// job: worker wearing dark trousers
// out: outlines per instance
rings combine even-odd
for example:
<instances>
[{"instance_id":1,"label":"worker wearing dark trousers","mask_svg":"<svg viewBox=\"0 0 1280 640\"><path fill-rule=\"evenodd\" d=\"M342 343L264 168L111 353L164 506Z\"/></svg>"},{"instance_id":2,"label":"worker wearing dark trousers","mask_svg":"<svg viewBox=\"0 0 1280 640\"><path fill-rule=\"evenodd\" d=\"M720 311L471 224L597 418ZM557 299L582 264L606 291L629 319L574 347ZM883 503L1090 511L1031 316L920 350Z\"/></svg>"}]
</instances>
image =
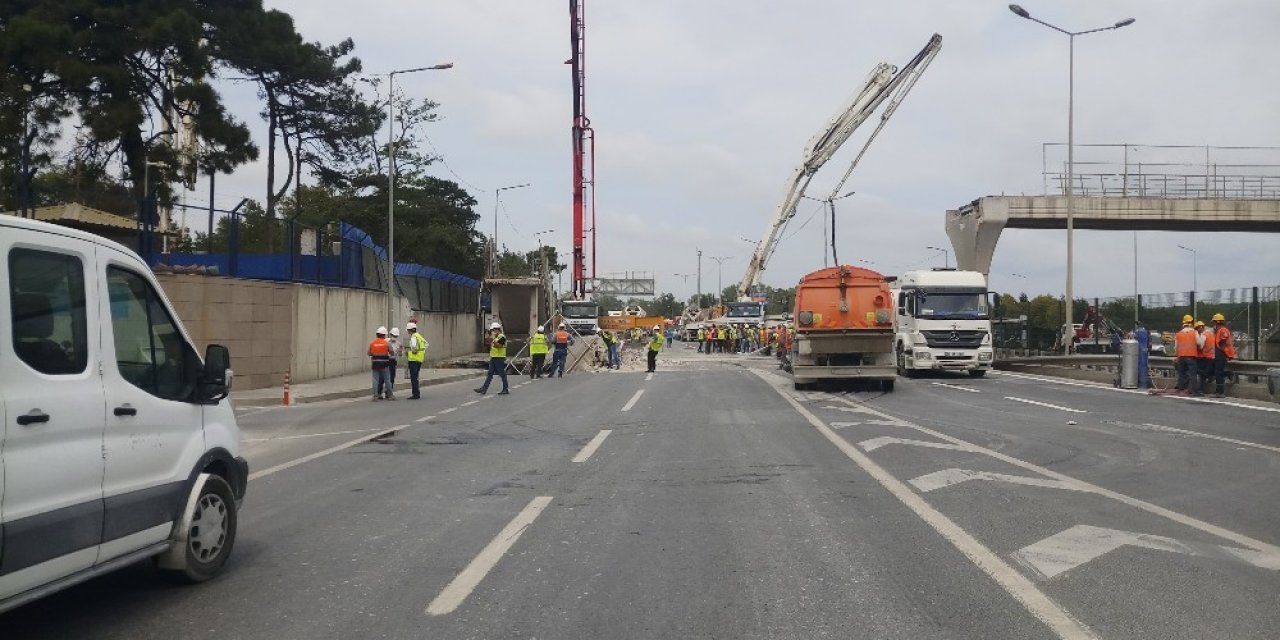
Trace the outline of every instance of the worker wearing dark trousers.
<instances>
[{"instance_id":1,"label":"worker wearing dark trousers","mask_svg":"<svg viewBox=\"0 0 1280 640\"><path fill-rule=\"evenodd\" d=\"M1199 352L1199 336L1192 326L1193 320L1192 316L1188 315L1183 318L1183 327L1175 336L1175 347L1177 380L1176 389L1181 392L1190 393L1193 388L1193 379L1197 377L1196 367L1198 362L1197 356Z\"/></svg>"},{"instance_id":2,"label":"worker wearing dark trousers","mask_svg":"<svg viewBox=\"0 0 1280 640\"><path fill-rule=\"evenodd\" d=\"M662 347L664 342L664 338L662 330L660 326L655 326L649 342L647 356L647 371L651 373L656 371L656 358Z\"/></svg>"},{"instance_id":3,"label":"worker wearing dark trousers","mask_svg":"<svg viewBox=\"0 0 1280 640\"><path fill-rule=\"evenodd\" d=\"M1203 386L1213 377L1216 348L1216 341L1214 332L1208 329L1202 321L1195 322L1195 328L1202 339L1199 344L1200 350L1197 357L1198 361L1199 383L1194 390L1196 395L1204 395Z\"/></svg>"},{"instance_id":4,"label":"worker wearing dark trousers","mask_svg":"<svg viewBox=\"0 0 1280 640\"><path fill-rule=\"evenodd\" d=\"M1215 394L1220 397L1225 395L1226 366L1228 361L1236 359L1237 355L1231 331L1225 324L1225 315L1218 313L1212 317L1215 326L1214 331L1216 346L1216 350L1214 362Z\"/></svg>"},{"instance_id":5,"label":"worker wearing dark trousers","mask_svg":"<svg viewBox=\"0 0 1280 640\"><path fill-rule=\"evenodd\" d=\"M497 395L504 395L509 394L508 381L506 370L507 363L506 358L506 339L501 327L500 323L494 322L490 328L490 358L488 371L484 384L473 391L484 396L493 378L497 376L501 378L503 388Z\"/></svg>"},{"instance_id":6,"label":"worker wearing dark trousers","mask_svg":"<svg viewBox=\"0 0 1280 640\"><path fill-rule=\"evenodd\" d=\"M568 354L568 347L574 342L564 323L560 323L556 332L553 338L553 345L554 347L552 365L548 377L557 377L562 378L563 376Z\"/></svg>"},{"instance_id":7,"label":"worker wearing dark trousers","mask_svg":"<svg viewBox=\"0 0 1280 640\"><path fill-rule=\"evenodd\" d=\"M538 326L535 334L530 338L529 345L531 360L530 378L541 379L546 357L549 350L549 344L543 328Z\"/></svg>"}]
</instances>

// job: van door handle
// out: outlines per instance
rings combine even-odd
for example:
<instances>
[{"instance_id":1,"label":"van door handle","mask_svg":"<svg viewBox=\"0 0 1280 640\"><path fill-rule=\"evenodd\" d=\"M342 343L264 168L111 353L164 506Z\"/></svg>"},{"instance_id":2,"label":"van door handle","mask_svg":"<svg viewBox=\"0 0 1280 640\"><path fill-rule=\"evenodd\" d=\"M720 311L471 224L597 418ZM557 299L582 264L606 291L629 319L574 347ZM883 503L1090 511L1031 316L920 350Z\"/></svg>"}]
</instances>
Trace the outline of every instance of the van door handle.
<instances>
[{"instance_id":1,"label":"van door handle","mask_svg":"<svg viewBox=\"0 0 1280 640\"><path fill-rule=\"evenodd\" d=\"M137 416L137 409L128 405L124 405L115 408L113 412L115 416Z\"/></svg>"},{"instance_id":2,"label":"van door handle","mask_svg":"<svg viewBox=\"0 0 1280 640\"><path fill-rule=\"evenodd\" d=\"M32 409L28 414L16 416L17 424L24 426L37 423L44 423L48 422L50 418L49 414L44 413L38 409Z\"/></svg>"}]
</instances>

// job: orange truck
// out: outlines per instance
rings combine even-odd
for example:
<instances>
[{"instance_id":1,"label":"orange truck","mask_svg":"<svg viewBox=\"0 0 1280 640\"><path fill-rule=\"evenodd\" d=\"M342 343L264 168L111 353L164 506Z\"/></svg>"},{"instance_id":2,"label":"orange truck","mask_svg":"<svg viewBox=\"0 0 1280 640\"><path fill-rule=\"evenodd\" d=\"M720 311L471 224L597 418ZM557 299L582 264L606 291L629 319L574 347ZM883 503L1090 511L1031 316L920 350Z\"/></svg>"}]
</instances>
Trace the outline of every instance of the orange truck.
<instances>
[{"instance_id":1,"label":"orange truck","mask_svg":"<svg viewBox=\"0 0 1280 640\"><path fill-rule=\"evenodd\" d=\"M794 318L796 332L791 355L791 367L795 388L804 389L821 380L856 379L872 381L885 391L892 391L896 377L894 354L893 300L889 283L883 275L865 268L843 265L815 271L802 277L796 289Z\"/></svg>"},{"instance_id":2,"label":"orange truck","mask_svg":"<svg viewBox=\"0 0 1280 640\"><path fill-rule=\"evenodd\" d=\"M621 316L603 316L598 318L598 325L600 330L615 331L629 331L636 328L646 331L652 330L654 326L665 326L665 318L661 316L637 316L623 315Z\"/></svg>"}]
</instances>

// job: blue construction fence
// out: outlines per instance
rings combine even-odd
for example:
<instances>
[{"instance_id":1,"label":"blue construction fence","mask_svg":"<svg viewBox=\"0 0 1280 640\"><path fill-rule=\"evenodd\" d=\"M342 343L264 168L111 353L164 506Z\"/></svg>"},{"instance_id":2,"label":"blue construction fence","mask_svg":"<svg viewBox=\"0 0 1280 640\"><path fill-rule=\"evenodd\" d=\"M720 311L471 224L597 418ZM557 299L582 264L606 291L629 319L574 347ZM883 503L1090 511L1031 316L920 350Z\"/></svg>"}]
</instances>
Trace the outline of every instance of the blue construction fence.
<instances>
[{"instance_id":1,"label":"blue construction fence","mask_svg":"<svg viewBox=\"0 0 1280 640\"><path fill-rule=\"evenodd\" d=\"M387 252L364 231L342 221L334 229L315 228L288 220L276 220L264 224L260 218L247 226L240 214L230 214L218 235L177 243L168 251L143 251L144 255L153 267L164 265L174 268L203 267L208 274L263 280L293 282L371 290L386 290L388 274ZM478 312L481 281L437 267L397 262L394 271L397 291L409 299L414 310L446 312ZM153 242L139 244L143 248L157 245Z\"/></svg>"}]
</instances>

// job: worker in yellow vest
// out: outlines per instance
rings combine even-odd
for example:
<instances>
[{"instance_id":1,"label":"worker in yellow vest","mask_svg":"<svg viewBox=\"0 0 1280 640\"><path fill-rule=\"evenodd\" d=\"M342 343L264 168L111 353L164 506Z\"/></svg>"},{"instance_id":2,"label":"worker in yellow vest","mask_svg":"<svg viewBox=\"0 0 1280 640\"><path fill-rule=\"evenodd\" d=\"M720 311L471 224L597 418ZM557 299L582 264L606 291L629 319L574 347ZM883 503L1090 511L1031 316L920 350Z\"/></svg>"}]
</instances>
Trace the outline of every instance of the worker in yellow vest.
<instances>
[{"instance_id":1,"label":"worker in yellow vest","mask_svg":"<svg viewBox=\"0 0 1280 640\"><path fill-rule=\"evenodd\" d=\"M656 358L662 347L665 340L661 326L655 324L648 346L647 361L648 367L647 371L651 373L656 371Z\"/></svg>"},{"instance_id":2,"label":"worker in yellow vest","mask_svg":"<svg viewBox=\"0 0 1280 640\"><path fill-rule=\"evenodd\" d=\"M415 322L408 322L406 326L408 337L405 347L405 351L411 385L411 394L409 399L413 400L420 399L420 371L425 361L426 352L429 345L425 337L421 335Z\"/></svg>"},{"instance_id":3,"label":"worker in yellow vest","mask_svg":"<svg viewBox=\"0 0 1280 640\"><path fill-rule=\"evenodd\" d=\"M1194 318L1190 315L1185 315L1182 320L1183 324L1182 328L1175 336L1175 346L1177 381L1176 390L1190 394L1193 387L1193 378L1197 378L1198 355L1204 338L1193 328Z\"/></svg>"},{"instance_id":4,"label":"worker in yellow vest","mask_svg":"<svg viewBox=\"0 0 1280 640\"><path fill-rule=\"evenodd\" d=\"M539 326L529 342L529 351L531 358L530 378L541 379L546 357L550 349L548 340L543 327Z\"/></svg>"},{"instance_id":5,"label":"worker in yellow vest","mask_svg":"<svg viewBox=\"0 0 1280 640\"><path fill-rule=\"evenodd\" d=\"M503 388L497 395L504 395L509 394L508 381L506 373L507 342L500 323L495 321L490 325L489 338L489 352L490 358L488 371L485 381L481 387L473 389L477 393L484 396L495 374L501 378Z\"/></svg>"}]
</instances>

